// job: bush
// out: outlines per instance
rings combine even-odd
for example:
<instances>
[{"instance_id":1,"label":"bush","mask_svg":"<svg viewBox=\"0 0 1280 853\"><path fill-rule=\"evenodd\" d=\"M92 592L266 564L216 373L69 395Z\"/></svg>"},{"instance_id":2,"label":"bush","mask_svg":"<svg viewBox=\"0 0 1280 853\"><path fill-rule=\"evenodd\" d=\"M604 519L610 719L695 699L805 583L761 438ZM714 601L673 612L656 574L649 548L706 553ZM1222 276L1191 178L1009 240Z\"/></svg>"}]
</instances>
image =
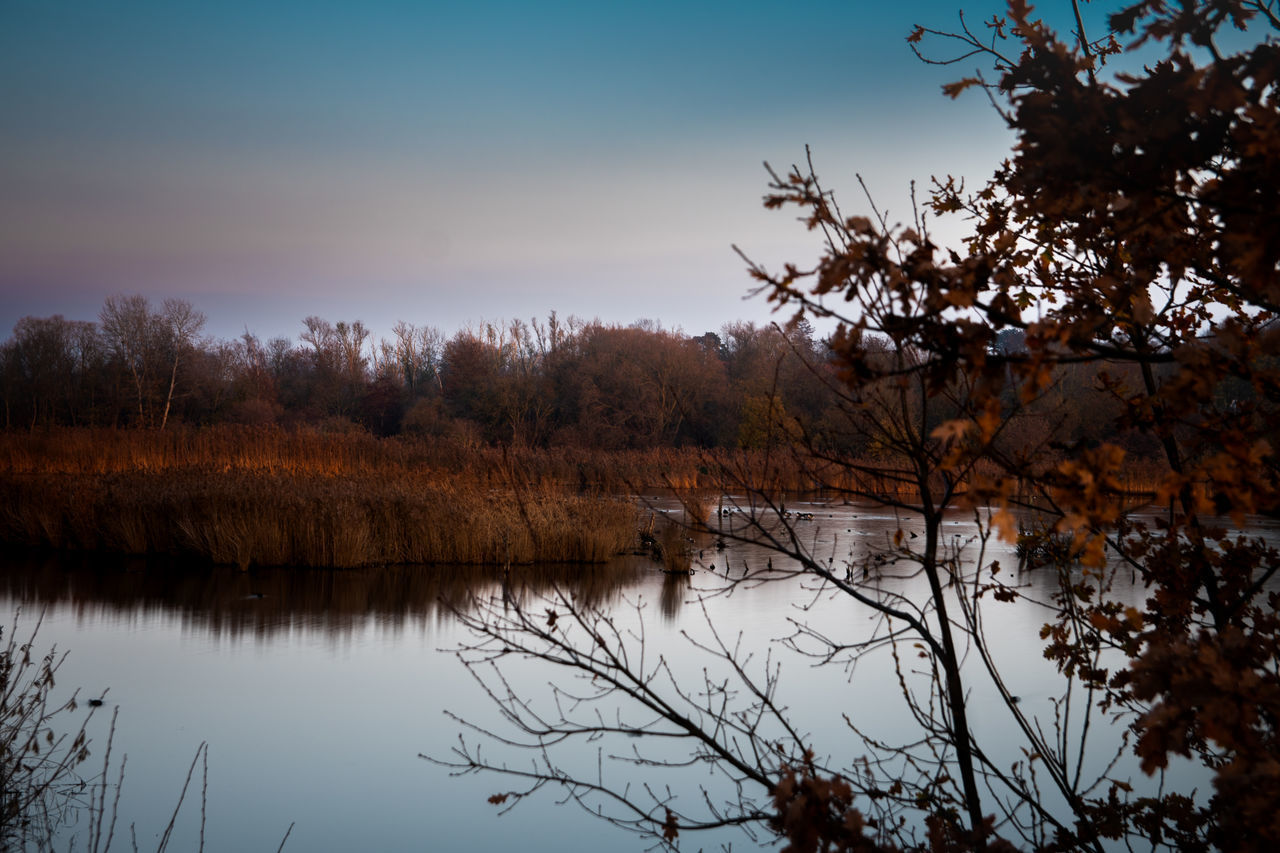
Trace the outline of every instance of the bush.
<instances>
[{"instance_id":1,"label":"bush","mask_svg":"<svg viewBox=\"0 0 1280 853\"><path fill-rule=\"evenodd\" d=\"M56 673L67 655L51 647L42 657L33 657L33 645L39 623L24 643L18 643L16 616L0 655L0 848L7 850L33 842L43 847L51 843L54 832L73 816L90 784L78 774L78 769L89 757L86 727L100 699L90 700L88 713L76 725L71 716L79 708L75 693L63 703L50 704ZM66 727L72 734L58 730Z\"/></svg>"}]
</instances>

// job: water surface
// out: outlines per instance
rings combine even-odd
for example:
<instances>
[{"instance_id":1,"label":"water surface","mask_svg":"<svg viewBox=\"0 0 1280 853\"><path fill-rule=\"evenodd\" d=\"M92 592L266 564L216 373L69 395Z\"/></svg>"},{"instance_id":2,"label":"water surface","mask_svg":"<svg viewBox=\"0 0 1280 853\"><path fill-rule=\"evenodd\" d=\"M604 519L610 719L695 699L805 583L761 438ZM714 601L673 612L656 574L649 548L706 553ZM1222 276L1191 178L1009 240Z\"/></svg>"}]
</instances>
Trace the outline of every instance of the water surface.
<instances>
[{"instance_id":1,"label":"water surface","mask_svg":"<svg viewBox=\"0 0 1280 853\"><path fill-rule=\"evenodd\" d=\"M450 651L468 640L450 612L475 594L529 594L555 586L611 611L623 625L642 619L651 651L666 654L681 677L698 675L708 662L691 649L685 635L708 639L707 619L760 662L769 649L783 665L781 692L793 714L819 747L839 757L860 755L861 745L842 720L847 712L876 737L907 738L901 699L888 657L825 667L772 641L805 624L831 636L864 636L876 623L864 609L801 578L784 578L787 562L756 546L704 535L691 542L693 576L669 575L647 557L631 556L600 566L515 566L505 578L500 570L459 567L392 567L352 571L249 570L98 558L4 557L0 577L0 613L20 612L19 635L42 619L36 648L54 644L70 653L59 675L59 689L107 699L91 724L97 767L112 711L118 710L114 752L127 754L116 847L129 850L128 825L135 825L140 850L153 849L169 819L188 768L201 743L209 744L204 849L211 851L275 851L288 831L287 851L644 849L648 844L572 807L558 807L550 790L501 818L486 797L512 785L497 776L454 778L419 755L447 756L460 731L446 710L481 723L500 723L491 704ZM909 536L914 522L878 508L798 502L791 509L814 514L792 526L819 558L861 565L901 527ZM1033 605L996 606L988 624L991 643L1011 688L1031 713L1049 714L1057 678L1039 653L1038 631L1047 614ZM975 729L998 740L1011 723L992 690L979 684L970 695ZM179 817L170 850L197 849L201 831L199 772ZM863 581L919 598L922 583L885 565ZM948 541L979 554L972 518L958 515L947 522ZM535 695L555 675L530 664L511 671L516 684ZM692 841L686 849L749 848L740 832ZM1048 571L1020 575L1030 594L1047 598L1054 584ZM988 542L982 559L1017 565L1011 547ZM716 515L728 533L741 527L741 514ZM1116 593L1139 602L1145 593L1130 587Z\"/></svg>"}]
</instances>

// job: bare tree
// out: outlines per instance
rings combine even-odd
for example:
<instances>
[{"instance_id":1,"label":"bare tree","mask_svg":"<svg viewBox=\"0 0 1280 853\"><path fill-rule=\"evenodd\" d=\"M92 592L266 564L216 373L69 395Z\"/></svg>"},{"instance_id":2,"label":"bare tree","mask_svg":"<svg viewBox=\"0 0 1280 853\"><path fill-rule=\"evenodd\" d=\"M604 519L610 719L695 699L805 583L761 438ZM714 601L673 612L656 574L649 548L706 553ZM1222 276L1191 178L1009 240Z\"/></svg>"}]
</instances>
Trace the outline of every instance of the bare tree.
<instances>
[{"instance_id":1,"label":"bare tree","mask_svg":"<svg viewBox=\"0 0 1280 853\"><path fill-rule=\"evenodd\" d=\"M166 299L160 311L153 311L144 296L136 295L115 295L107 298L100 313L101 329L115 357L128 371L134 388L139 424L154 425L157 419L161 430L167 425L179 378L180 367L194 348L206 317L184 299Z\"/></svg>"},{"instance_id":2,"label":"bare tree","mask_svg":"<svg viewBox=\"0 0 1280 853\"><path fill-rule=\"evenodd\" d=\"M173 299L165 299L159 318L158 328L164 343L170 354L169 380L159 427L163 430L167 424L178 380L179 365L188 352L194 349L198 335L206 320L205 314L196 310L187 300Z\"/></svg>"},{"instance_id":3,"label":"bare tree","mask_svg":"<svg viewBox=\"0 0 1280 853\"><path fill-rule=\"evenodd\" d=\"M149 403L156 366L152 344L156 337L156 320L144 296L136 295L114 295L107 298L99 315L101 329L115 358L126 368L132 380L139 425L149 424Z\"/></svg>"}]
</instances>

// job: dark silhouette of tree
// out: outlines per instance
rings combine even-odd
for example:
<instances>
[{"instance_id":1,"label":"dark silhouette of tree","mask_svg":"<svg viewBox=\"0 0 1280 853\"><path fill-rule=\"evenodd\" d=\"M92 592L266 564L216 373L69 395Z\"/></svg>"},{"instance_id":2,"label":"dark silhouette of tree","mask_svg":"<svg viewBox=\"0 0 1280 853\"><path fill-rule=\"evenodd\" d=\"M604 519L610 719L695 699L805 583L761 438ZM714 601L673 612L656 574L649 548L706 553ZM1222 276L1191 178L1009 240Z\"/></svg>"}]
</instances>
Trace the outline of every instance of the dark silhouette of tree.
<instances>
[{"instance_id":1,"label":"dark silhouette of tree","mask_svg":"<svg viewBox=\"0 0 1280 853\"><path fill-rule=\"evenodd\" d=\"M395 340L391 347L391 354L384 360L395 365L395 369L409 396L412 400L425 395L432 389L440 391L440 363L443 341L439 331L431 327L419 327L401 321L393 329Z\"/></svg>"},{"instance_id":2,"label":"dark silhouette of tree","mask_svg":"<svg viewBox=\"0 0 1280 853\"><path fill-rule=\"evenodd\" d=\"M347 424L357 413L357 407L367 391L370 380L369 359L365 352L370 333L361 321L332 323L318 316L308 316L304 321L305 330L299 338L306 347L307 374L294 384L295 391L314 418L334 418Z\"/></svg>"},{"instance_id":3,"label":"dark silhouette of tree","mask_svg":"<svg viewBox=\"0 0 1280 853\"><path fill-rule=\"evenodd\" d=\"M560 345L551 360L551 381L557 403L558 443L609 449L642 448L712 442L718 434L717 410L723 401L723 362L697 340L652 326L635 325L625 328L596 323L585 326Z\"/></svg>"},{"instance_id":4,"label":"dark silhouette of tree","mask_svg":"<svg viewBox=\"0 0 1280 853\"><path fill-rule=\"evenodd\" d=\"M6 426L46 427L59 424L86 425L93 422L105 394L101 386L105 357L103 343L94 324L67 320L60 315L47 318L23 317L15 326L12 337L3 348L2 354Z\"/></svg>"},{"instance_id":5,"label":"dark silhouette of tree","mask_svg":"<svg viewBox=\"0 0 1280 853\"><path fill-rule=\"evenodd\" d=\"M142 295L116 295L107 299L99 315L101 332L107 342L116 363L130 378L136 404L136 424L144 426L166 427L178 387L181 368L194 347L206 317L185 300L167 298L159 311L154 311Z\"/></svg>"},{"instance_id":6,"label":"dark silhouette of tree","mask_svg":"<svg viewBox=\"0 0 1280 853\"><path fill-rule=\"evenodd\" d=\"M835 324L825 371L808 355L851 441L869 452L847 457L802 421L778 431L817 481L850 498L872 497L920 521L919 542L899 534L870 560L899 563L929 589L922 601L863 580L871 565L836 565L813 552L757 471L725 471L750 496L748 536L768 543L794 570L879 616L870 641L827 635L800 622L791 641L827 664L891 653L919 740L876 746L849 762L830 761L790 724L774 666L753 667L731 640L704 645L727 679L687 685L608 614L560 594L540 603L480 603L463 617L478 639L463 655L517 734L493 736L534 750L536 760L522 769L461 743L453 764L462 771L499 770L525 783L494 798L508 806L550 783L590 809L674 847L689 829L740 825L786 838L794 851L908 847L931 850L1164 848L1270 850L1280 843L1280 743L1280 625L1274 581L1280 554L1246 530L1249 514L1280 514L1273 425L1280 394L1275 321L1280 298L1280 50L1274 6L1257 0L1133 4L1110 17L1110 33L1092 40L1077 3L1075 32L1063 39L1015 0L981 32L916 29L907 40L925 61L947 63L980 56L993 63L998 79L968 78L945 87L948 96L982 86L1017 138L1013 153L976 192L944 178L908 226L891 223L868 199L870 215L846 215L809 163L771 176L767 208L798 207L822 248L818 262L774 271L750 264L761 292L781 309ZM1064 544L1051 565L1059 579L1039 639L1062 676L1061 714L1046 722L1023 710L996 665L983 626L991 608L1035 594L985 555L989 537L1017 538L1020 508ZM729 780L735 795L679 799L666 787L625 785L599 770L575 775L556 762L558 744L636 736L655 746L614 752L641 767L711 766ZM1170 777L1149 785L1110 766L1088 775L1085 757L1093 726L1126 723L1141 772L1159 774L1179 755L1212 773L1213 792L1178 789ZM970 688L994 688L1024 761L1002 766L968 721ZM546 707L510 689L500 664L529 658L552 662L583 678ZM1065 382L1086 378L1112 402L1108 425L1054 423ZM1162 517L1155 524L1134 514L1126 448L1158 447L1164 465L1149 486ZM967 550L942 536L946 511L976 511L983 533ZM932 241L926 214L964 217L972 226L963 244L948 249ZM1112 598L1112 579L1120 569L1143 582L1150 596L1140 606ZM1252 27L1238 53L1224 49L1227 29ZM734 378L737 335L727 329L729 375ZM1161 53L1139 69L1130 57L1138 49ZM784 417L769 395L764 422ZM689 745L677 757L660 746L669 740Z\"/></svg>"},{"instance_id":7,"label":"dark silhouette of tree","mask_svg":"<svg viewBox=\"0 0 1280 853\"><path fill-rule=\"evenodd\" d=\"M276 423L283 412L280 402L277 372L272 363L271 350L255 335L247 331L225 352L224 365L228 375L228 418L233 422L256 426L263 426Z\"/></svg>"},{"instance_id":8,"label":"dark silhouette of tree","mask_svg":"<svg viewBox=\"0 0 1280 853\"><path fill-rule=\"evenodd\" d=\"M495 330L491 329L487 336L484 331L464 330L457 333L445 344L441 370L442 393L450 414L453 418L471 422L483 431L489 440L497 439L502 428L501 398L504 367L504 355Z\"/></svg>"},{"instance_id":9,"label":"dark silhouette of tree","mask_svg":"<svg viewBox=\"0 0 1280 853\"><path fill-rule=\"evenodd\" d=\"M169 365L168 378L160 420L161 430L167 425L178 382L180 364L195 350L195 341L206 320L205 315L197 310L186 300L166 299L158 318L160 343L168 353L167 361Z\"/></svg>"}]
</instances>

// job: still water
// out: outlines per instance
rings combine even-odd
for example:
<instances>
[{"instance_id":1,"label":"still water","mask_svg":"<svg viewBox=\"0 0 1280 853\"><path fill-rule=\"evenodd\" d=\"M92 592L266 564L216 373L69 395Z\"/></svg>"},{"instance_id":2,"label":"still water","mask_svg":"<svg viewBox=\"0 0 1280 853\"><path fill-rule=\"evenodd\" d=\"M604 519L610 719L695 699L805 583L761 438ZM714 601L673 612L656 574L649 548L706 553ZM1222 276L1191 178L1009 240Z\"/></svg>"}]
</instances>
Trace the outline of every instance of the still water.
<instances>
[{"instance_id":1,"label":"still water","mask_svg":"<svg viewBox=\"0 0 1280 853\"><path fill-rule=\"evenodd\" d=\"M113 755L127 754L114 847L129 850L132 824L141 850L155 849L170 818L189 767L201 744L209 745L204 815L199 768L178 817L169 850L195 850L202 836L206 851L277 851L309 851L494 850L558 851L641 850L650 845L570 806L555 806L556 792L547 790L502 817L486 798L512 784L495 776L455 778L420 755L447 757L460 729L445 711L485 724L496 721L493 707L451 651L469 639L450 613L472 594L497 594L500 571L459 567L396 567L340 572L225 568L8 556L0 559L0 613L17 615L17 636L25 636L42 619L35 647L69 651L58 680L59 691L79 690L82 699L107 693L90 726L97 768L113 711L117 711ZM824 667L774 642L803 623L831 635L870 632L874 622L857 604L815 588L811 581L782 576L786 565L763 548L730 540L722 550L708 536L691 544L696 570L690 578L666 574L647 557L624 557L604 566L512 567L512 576L526 592L558 587L616 612L627 625L643 622L648 646L693 674L706 664L685 637L706 638L708 617L724 637L762 658L770 650L782 667L781 693L803 729L825 750L856 757L860 748L842 721L847 712L875 736L902 736L903 711L888 658ZM793 526L822 559L859 561L913 521L873 507L797 503L792 509L814 513ZM1054 671L1040 658L1037 634L1047 615L1032 605L1002 606L987 626L1010 688L1031 712L1048 713ZM970 700L978 735L999 733L1011 724L991 691L976 687ZM687 840L684 849L749 849L751 842L737 831ZM948 540L977 554L973 518L958 516L948 522ZM531 664L511 676L534 692L555 675ZM989 542L982 560L1016 565L1011 547ZM908 596L919 595L918 579L895 579L887 568L882 582ZM1021 579L1032 593L1046 599L1053 579L1027 572ZM1140 601L1143 590L1128 588L1117 593ZM658 503L656 513L680 514L673 505ZM734 525L736 517L715 515L713 524Z\"/></svg>"}]
</instances>

